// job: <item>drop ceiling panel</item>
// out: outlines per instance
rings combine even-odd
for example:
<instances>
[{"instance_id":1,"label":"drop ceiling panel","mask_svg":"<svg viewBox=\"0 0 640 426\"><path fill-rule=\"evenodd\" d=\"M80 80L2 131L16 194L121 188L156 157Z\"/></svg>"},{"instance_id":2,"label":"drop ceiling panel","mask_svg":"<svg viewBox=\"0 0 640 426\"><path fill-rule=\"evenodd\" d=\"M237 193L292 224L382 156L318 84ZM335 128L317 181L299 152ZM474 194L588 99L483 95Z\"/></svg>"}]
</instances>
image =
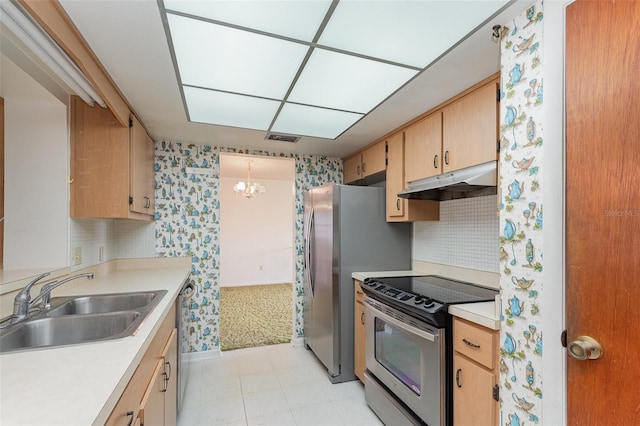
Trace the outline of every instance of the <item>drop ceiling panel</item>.
<instances>
[{"instance_id":1,"label":"drop ceiling panel","mask_svg":"<svg viewBox=\"0 0 640 426\"><path fill-rule=\"evenodd\" d=\"M506 1L412 1L340 1L319 40L319 44L403 64L424 68L452 46L462 39L479 24L508 2Z\"/></svg>"},{"instance_id":2,"label":"drop ceiling panel","mask_svg":"<svg viewBox=\"0 0 640 426\"><path fill-rule=\"evenodd\" d=\"M308 49L305 45L294 43L189 18L168 14L168 19L178 67L183 84L263 97L282 99L289 87Z\"/></svg>"},{"instance_id":3,"label":"drop ceiling panel","mask_svg":"<svg viewBox=\"0 0 640 426\"><path fill-rule=\"evenodd\" d=\"M273 131L308 136L332 139L338 136L362 117L363 115L359 114L294 104L286 103L283 107L279 115L272 128Z\"/></svg>"},{"instance_id":4,"label":"drop ceiling panel","mask_svg":"<svg viewBox=\"0 0 640 426\"><path fill-rule=\"evenodd\" d=\"M293 90L288 99L293 102L319 106L354 112L367 113L401 86L407 81L417 74L416 70L391 65L384 63L316 48L312 53Z\"/></svg>"},{"instance_id":5,"label":"drop ceiling panel","mask_svg":"<svg viewBox=\"0 0 640 426\"><path fill-rule=\"evenodd\" d=\"M267 130L279 106L279 102L270 100L204 89L185 86L184 93L187 108L191 121L260 130Z\"/></svg>"},{"instance_id":6,"label":"drop ceiling panel","mask_svg":"<svg viewBox=\"0 0 640 426\"><path fill-rule=\"evenodd\" d=\"M289 0L281 1L272 1L268 0L254 1L249 0L237 1L164 1L164 8L223 22L239 26L306 41L312 41L331 3L331 0L293 1Z\"/></svg>"}]
</instances>

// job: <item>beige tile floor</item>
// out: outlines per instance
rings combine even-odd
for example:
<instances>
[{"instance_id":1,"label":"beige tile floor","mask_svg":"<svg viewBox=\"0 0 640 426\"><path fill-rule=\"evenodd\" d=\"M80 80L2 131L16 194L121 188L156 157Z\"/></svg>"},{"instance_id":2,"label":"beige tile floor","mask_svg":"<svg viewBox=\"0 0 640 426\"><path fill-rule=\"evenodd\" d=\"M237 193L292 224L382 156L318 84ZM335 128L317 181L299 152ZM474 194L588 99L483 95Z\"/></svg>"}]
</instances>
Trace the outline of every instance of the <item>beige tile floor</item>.
<instances>
[{"instance_id":1,"label":"beige tile floor","mask_svg":"<svg viewBox=\"0 0 640 426\"><path fill-rule=\"evenodd\" d=\"M302 347L294 347L289 344L283 344L223 352L223 357L192 362L182 409L178 417L178 426L209 425L276 425L280 426L291 425L383 425L365 403L363 386L359 381L331 384L324 368L311 352Z\"/></svg>"}]
</instances>

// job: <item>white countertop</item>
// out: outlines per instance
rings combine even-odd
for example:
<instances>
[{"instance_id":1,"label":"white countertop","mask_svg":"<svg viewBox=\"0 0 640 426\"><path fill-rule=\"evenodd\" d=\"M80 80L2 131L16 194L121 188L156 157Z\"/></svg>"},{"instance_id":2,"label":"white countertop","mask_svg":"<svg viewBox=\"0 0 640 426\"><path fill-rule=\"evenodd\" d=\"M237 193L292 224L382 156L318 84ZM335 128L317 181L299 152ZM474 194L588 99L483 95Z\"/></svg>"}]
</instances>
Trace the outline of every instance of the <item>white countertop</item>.
<instances>
[{"instance_id":1,"label":"white countertop","mask_svg":"<svg viewBox=\"0 0 640 426\"><path fill-rule=\"evenodd\" d=\"M448 312L453 315L470 321L493 330L500 330L500 313L499 294L495 301L491 302L472 303L455 305L449 306ZM362 272L352 272L352 278L363 282L367 278L402 276L417 276L429 274L429 272L412 270L403 270L401 271L384 271Z\"/></svg>"},{"instance_id":2,"label":"white countertop","mask_svg":"<svg viewBox=\"0 0 640 426\"><path fill-rule=\"evenodd\" d=\"M141 325L136 335L119 339L82 345L0 354L0 425L79 425L104 424L129 381L163 320L173 305L183 283L190 273L191 258L174 258L169 259L146 259L114 261L116 267L103 273L98 271L94 280L75 280L54 290L53 296L160 290L168 292Z\"/></svg>"}]
</instances>

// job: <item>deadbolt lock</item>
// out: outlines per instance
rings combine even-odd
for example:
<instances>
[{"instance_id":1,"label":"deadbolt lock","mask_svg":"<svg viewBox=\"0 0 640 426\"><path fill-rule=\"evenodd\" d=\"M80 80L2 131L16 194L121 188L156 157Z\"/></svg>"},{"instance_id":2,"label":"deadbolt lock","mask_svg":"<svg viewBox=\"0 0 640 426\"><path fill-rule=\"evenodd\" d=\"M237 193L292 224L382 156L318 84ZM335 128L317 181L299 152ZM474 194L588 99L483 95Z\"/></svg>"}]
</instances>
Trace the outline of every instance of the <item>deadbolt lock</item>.
<instances>
[{"instance_id":1,"label":"deadbolt lock","mask_svg":"<svg viewBox=\"0 0 640 426\"><path fill-rule=\"evenodd\" d=\"M567 346L570 355L577 360L594 360L600 358L603 353L603 349L599 342L588 336L579 336L576 340L570 342Z\"/></svg>"}]
</instances>

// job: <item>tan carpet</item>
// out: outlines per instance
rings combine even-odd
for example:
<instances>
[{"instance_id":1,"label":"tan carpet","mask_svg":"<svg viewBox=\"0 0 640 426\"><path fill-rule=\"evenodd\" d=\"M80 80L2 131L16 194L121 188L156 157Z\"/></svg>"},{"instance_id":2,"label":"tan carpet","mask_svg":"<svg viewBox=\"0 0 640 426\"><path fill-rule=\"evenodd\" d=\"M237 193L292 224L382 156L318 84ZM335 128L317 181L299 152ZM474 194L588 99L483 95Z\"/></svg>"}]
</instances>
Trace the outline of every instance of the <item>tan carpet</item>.
<instances>
[{"instance_id":1,"label":"tan carpet","mask_svg":"<svg viewBox=\"0 0 640 426\"><path fill-rule=\"evenodd\" d=\"M293 305L292 284L276 284L235 287L220 287L220 343L222 351L290 342L292 334L292 313Z\"/></svg>"}]
</instances>

